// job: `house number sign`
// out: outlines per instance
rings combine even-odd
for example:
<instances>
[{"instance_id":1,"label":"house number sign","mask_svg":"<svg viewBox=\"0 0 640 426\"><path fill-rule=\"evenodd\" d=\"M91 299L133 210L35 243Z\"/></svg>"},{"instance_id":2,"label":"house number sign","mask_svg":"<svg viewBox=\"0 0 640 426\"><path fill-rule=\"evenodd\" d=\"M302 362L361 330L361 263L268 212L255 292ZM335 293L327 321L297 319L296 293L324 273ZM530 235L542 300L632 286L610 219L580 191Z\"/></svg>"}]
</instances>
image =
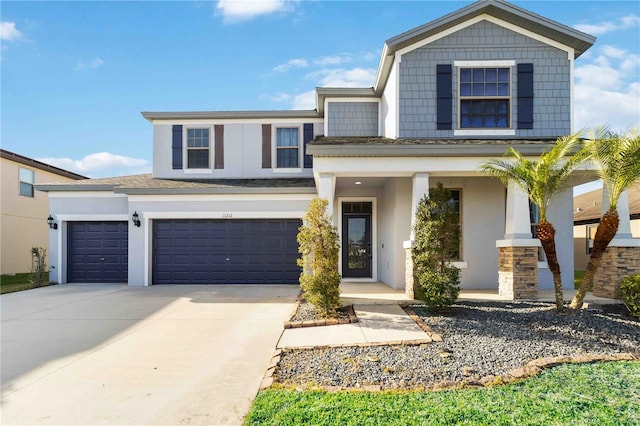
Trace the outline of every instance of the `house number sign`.
<instances>
[{"instance_id":1,"label":"house number sign","mask_svg":"<svg viewBox=\"0 0 640 426\"><path fill-rule=\"evenodd\" d=\"M232 218L232 213L223 213L222 216L224 218Z\"/></svg>"}]
</instances>

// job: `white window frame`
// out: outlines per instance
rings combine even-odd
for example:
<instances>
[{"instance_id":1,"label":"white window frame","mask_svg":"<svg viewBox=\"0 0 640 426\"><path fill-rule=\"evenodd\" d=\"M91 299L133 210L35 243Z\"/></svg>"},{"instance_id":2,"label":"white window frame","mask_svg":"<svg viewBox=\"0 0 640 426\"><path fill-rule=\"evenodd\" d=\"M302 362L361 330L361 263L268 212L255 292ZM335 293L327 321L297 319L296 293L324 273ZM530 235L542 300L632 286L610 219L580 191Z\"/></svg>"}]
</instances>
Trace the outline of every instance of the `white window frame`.
<instances>
[{"instance_id":1,"label":"white window frame","mask_svg":"<svg viewBox=\"0 0 640 426\"><path fill-rule=\"evenodd\" d=\"M302 172L303 159L302 156L303 146L302 142L303 134L303 126L300 124L281 124L273 126L272 140L274 141L272 144L272 159L273 157L272 168L274 173L298 173ZM298 130L298 143L297 147L298 153L298 167L278 167L278 129L292 129L294 128ZM292 147L282 149L293 149Z\"/></svg>"},{"instance_id":2,"label":"white window frame","mask_svg":"<svg viewBox=\"0 0 640 426\"><path fill-rule=\"evenodd\" d=\"M30 169L20 167L18 172L19 176L19 195L24 197L31 198L35 198L35 190L34 186L35 184L35 171ZM31 193L30 195L24 194L22 192L22 184L30 185ZM31 182L23 180L21 176L23 171L25 172L29 172L31 176Z\"/></svg>"},{"instance_id":3,"label":"white window frame","mask_svg":"<svg viewBox=\"0 0 640 426\"><path fill-rule=\"evenodd\" d=\"M203 125L192 125L194 126L185 127L183 133L183 171L186 173L195 173L212 172L213 167L212 166L214 160L212 147L213 143L213 134L211 126ZM188 147L188 136L189 130L199 130L197 129L208 130L209 135L208 152L209 168L189 168L189 162L188 153L190 149L195 150L204 150L204 148Z\"/></svg>"},{"instance_id":4,"label":"white window frame","mask_svg":"<svg viewBox=\"0 0 640 426\"><path fill-rule=\"evenodd\" d=\"M454 61L454 66L456 69L457 91L456 95L457 121L456 128L454 131L454 136L515 136L515 130L513 123L513 70L516 64L514 60L488 60L484 61ZM460 93L460 80L462 68L509 68L509 97L503 96L488 97L486 96L466 96L462 97ZM504 99L509 101L508 110L508 127L504 128L461 128L461 100L473 100L475 99L479 100L494 99Z\"/></svg>"}]
</instances>

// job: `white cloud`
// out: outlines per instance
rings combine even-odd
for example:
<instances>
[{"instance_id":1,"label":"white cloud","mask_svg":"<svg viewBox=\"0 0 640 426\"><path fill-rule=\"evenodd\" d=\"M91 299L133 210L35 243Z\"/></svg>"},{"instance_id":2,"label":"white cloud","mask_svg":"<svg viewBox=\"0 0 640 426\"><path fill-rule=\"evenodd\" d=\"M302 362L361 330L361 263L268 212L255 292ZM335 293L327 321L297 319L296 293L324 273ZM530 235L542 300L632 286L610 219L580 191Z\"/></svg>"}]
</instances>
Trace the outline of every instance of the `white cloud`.
<instances>
[{"instance_id":1,"label":"white cloud","mask_svg":"<svg viewBox=\"0 0 640 426\"><path fill-rule=\"evenodd\" d=\"M339 65L353 61L353 55L346 53L345 54L326 56L314 60L314 64L322 66Z\"/></svg>"},{"instance_id":2,"label":"white cloud","mask_svg":"<svg viewBox=\"0 0 640 426\"><path fill-rule=\"evenodd\" d=\"M250 20L261 15L266 15L278 12L284 12L290 10L290 2L283 0L219 0L215 9L223 16L224 23L236 23Z\"/></svg>"},{"instance_id":3,"label":"white cloud","mask_svg":"<svg viewBox=\"0 0 640 426\"><path fill-rule=\"evenodd\" d=\"M369 87L373 86L376 73L376 69L366 68L354 68L352 69L326 69L315 72L308 75L307 78L315 79L320 77L320 87Z\"/></svg>"},{"instance_id":4,"label":"white cloud","mask_svg":"<svg viewBox=\"0 0 640 426\"><path fill-rule=\"evenodd\" d=\"M79 62L76 67L76 70L80 71L88 69L95 69L101 67L104 63L104 61L100 58L98 57L89 62Z\"/></svg>"},{"instance_id":5,"label":"white cloud","mask_svg":"<svg viewBox=\"0 0 640 426\"><path fill-rule=\"evenodd\" d=\"M283 64L281 64L273 68L273 71L278 72L285 72L292 68L303 68L308 67L308 61L304 59L292 59Z\"/></svg>"},{"instance_id":6,"label":"white cloud","mask_svg":"<svg viewBox=\"0 0 640 426\"><path fill-rule=\"evenodd\" d=\"M150 165L148 161L144 159L130 157L104 152L90 154L81 159L76 160L69 158L38 158L39 161L81 174L93 177L98 177L124 175L144 173L150 172Z\"/></svg>"},{"instance_id":7,"label":"white cloud","mask_svg":"<svg viewBox=\"0 0 640 426\"><path fill-rule=\"evenodd\" d=\"M22 32L17 29L14 22L4 21L0 21L0 40L7 41L12 41L21 39L23 36Z\"/></svg>"},{"instance_id":8,"label":"white cloud","mask_svg":"<svg viewBox=\"0 0 640 426\"><path fill-rule=\"evenodd\" d=\"M574 26L577 30L593 35L601 35L609 32L636 27L640 25L640 16L636 15L628 15L611 21L605 21L595 24L579 24Z\"/></svg>"},{"instance_id":9,"label":"white cloud","mask_svg":"<svg viewBox=\"0 0 640 426\"><path fill-rule=\"evenodd\" d=\"M292 109L297 110L311 110L316 108L316 90L311 90L294 96L293 99Z\"/></svg>"},{"instance_id":10,"label":"white cloud","mask_svg":"<svg viewBox=\"0 0 640 426\"><path fill-rule=\"evenodd\" d=\"M640 126L640 82L636 79L640 72L640 55L615 47L606 45L599 48L596 55L591 58L589 63L575 68L575 93L574 97L575 129L608 125L614 130L621 131Z\"/></svg>"}]
</instances>

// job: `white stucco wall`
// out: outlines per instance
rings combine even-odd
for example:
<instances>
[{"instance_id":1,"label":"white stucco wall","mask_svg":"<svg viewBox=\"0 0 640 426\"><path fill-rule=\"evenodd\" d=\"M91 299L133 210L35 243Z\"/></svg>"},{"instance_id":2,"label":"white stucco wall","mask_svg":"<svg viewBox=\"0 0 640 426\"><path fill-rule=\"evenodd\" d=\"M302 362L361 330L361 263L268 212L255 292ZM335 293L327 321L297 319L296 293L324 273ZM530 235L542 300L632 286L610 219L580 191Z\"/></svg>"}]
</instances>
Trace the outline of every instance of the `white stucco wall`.
<instances>
[{"instance_id":1,"label":"white stucco wall","mask_svg":"<svg viewBox=\"0 0 640 426\"><path fill-rule=\"evenodd\" d=\"M170 123L156 123L153 127L153 175L157 178L177 178L190 179L213 178L258 178L273 177L280 178L313 177L312 168L303 168L303 123L314 123L314 136L322 134L323 130L323 120L315 119L313 120L288 120L262 121L254 120L248 122L212 120L192 121L178 121ZM183 130L190 127L206 127L210 129L211 170L204 173L195 173L191 171L182 169L174 170L172 166L172 126L174 125L183 125ZM276 127L299 127L300 146L299 157L301 169L289 172L284 172L275 168L276 154ZM214 127L217 123L224 126L224 169L214 169L215 134ZM262 124L271 124L272 129L271 142L271 154L272 168L262 169Z\"/></svg>"}]
</instances>

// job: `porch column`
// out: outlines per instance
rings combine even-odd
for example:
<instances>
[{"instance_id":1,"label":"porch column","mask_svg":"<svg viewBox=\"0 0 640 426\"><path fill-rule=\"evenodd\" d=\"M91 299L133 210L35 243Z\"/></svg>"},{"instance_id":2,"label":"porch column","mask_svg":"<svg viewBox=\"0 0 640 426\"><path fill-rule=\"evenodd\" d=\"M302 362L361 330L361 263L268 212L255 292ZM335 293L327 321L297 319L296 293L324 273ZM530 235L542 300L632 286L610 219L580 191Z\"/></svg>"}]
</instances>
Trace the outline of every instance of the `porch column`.
<instances>
[{"instance_id":1,"label":"porch column","mask_svg":"<svg viewBox=\"0 0 640 426\"><path fill-rule=\"evenodd\" d=\"M318 194L319 198L325 198L328 200L327 211L330 216L334 219L334 223L337 223L335 218L334 211L335 184L335 176L331 173L320 173L318 181Z\"/></svg>"},{"instance_id":2,"label":"porch column","mask_svg":"<svg viewBox=\"0 0 640 426\"><path fill-rule=\"evenodd\" d=\"M414 228L416 221L416 215L418 206L421 199L426 195L428 196L429 184L429 173L417 173L413 176L412 187L411 222L410 223L411 228L410 233L410 240L404 241L403 246L405 250L405 292L407 296L412 299L415 297L414 279L413 272L412 248L414 237Z\"/></svg>"},{"instance_id":3,"label":"porch column","mask_svg":"<svg viewBox=\"0 0 640 426\"><path fill-rule=\"evenodd\" d=\"M505 224L505 238L496 242L499 252L498 264L499 296L513 300L522 299L538 299L538 248L540 244L539 240L532 238L529 209L529 200L527 194L514 184L509 184L507 191L507 202Z\"/></svg>"},{"instance_id":4,"label":"porch column","mask_svg":"<svg viewBox=\"0 0 640 426\"><path fill-rule=\"evenodd\" d=\"M633 238L631 233L630 214L627 190L621 194L617 204L617 209L620 222L616 235L609 245L603 256L601 264L594 278L594 282L593 295L600 297L604 297L616 299L620 298L619 284L620 280L630 275L640 274L640 238ZM608 208L609 202L607 191L603 187L602 213L606 212Z\"/></svg>"}]
</instances>

